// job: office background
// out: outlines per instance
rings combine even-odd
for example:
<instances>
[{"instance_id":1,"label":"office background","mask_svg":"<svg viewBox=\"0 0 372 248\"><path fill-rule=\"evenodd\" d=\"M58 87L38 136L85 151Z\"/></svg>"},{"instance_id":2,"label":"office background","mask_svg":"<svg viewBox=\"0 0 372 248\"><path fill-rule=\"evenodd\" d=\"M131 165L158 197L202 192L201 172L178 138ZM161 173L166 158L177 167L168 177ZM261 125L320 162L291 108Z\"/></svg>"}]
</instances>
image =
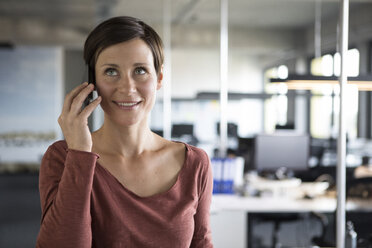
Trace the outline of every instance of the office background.
<instances>
[{"instance_id":1,"label":"office background","mask_svg":"<svg viewBox=\"0 0 372 248\"><path fill-rule=\"evenodd\" d=\"M64 95L84 79L85 67L82 58L82 48L86 35L100 21L114 15L130 15L138 17L151 25L164 37L165 32L164 15L170 14L170 49L167 54L169 64L165 71L170 77L172 111L170 116L173 127L172 138L189 142L203 148L213 157L218 146L220 71L220 2L212 0L101 1L97 0L62 1L54 0L20 1L0 0L0 130L0 210L0 246L32 247L37 234L40 215L37 188L37 173L39 162L48 144L62 137L57 121ZM292 91L269 83L269 77L285 77L289 74L338 75L338 60L337 27L339 11L339 1L327 0L320 1L264 0L229 0L228 5L229 33L228 82L229 100L226 113L231 129L227 145L232 152L244 157L248 151L249 140L261 133L271 133L281 127L288 127L297 132L310 135L313 148L311 167L335 168L335 151L334 141L337 137L339 100L337 88ZM349 75L362 75L372 73L372 2L364 0L350 0L350 17L348 65ZM348 167L353 168L362 164L363 157L369 158L371 151L372 126L371 93L367 91L349 91L347 127L349 152L347 158ZM163 91L161 91L151 116L151 128L161 134L163 127ZM102 120L102 113L98 109L90 123L93 129L98 128ZM315 30L316 22L321 23L321 29ZM322 156L317 156L316 149L321 149ZM245 171L252 169L247 161Z\"/></svg>"}]
</instances>

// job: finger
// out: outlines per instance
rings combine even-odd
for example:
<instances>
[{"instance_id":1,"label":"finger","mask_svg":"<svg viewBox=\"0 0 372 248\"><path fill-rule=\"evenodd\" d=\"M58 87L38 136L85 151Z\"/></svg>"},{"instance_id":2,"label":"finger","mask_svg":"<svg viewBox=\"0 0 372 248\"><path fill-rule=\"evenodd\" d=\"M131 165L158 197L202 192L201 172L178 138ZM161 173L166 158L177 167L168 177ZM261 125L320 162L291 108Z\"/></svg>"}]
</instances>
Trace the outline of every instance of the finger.
<instances>
[{"instance_id":1,"label":"finger","mask_svg":"<svg viewBox=\"0 0 372 248\"><path fill-rule=\"evenodd\" d=\"M84 82L84 83L76 87L65 96L65 98L63 106L62 113L66 113L70 111L70 108L73 100L76 96L83 88L87 87L88 83L86 82Z\"/></svg>"},{"instance_id":2,"label":"finger","mask_svg":"<svg viewBox=\"0 0 372 248\"><path fill-rule=\"evenodd\" d=\"M94 89L94 85L93 84L89 84L86 88L82 89L75 97L72 101L72 103L70 108L70 112L74 114L79 114L81 111L82 105L85 100L88 96Z\"/></svg>"},{"instance_id":3,"label":"finger","mask_svg":"<svg viewBox=\"0 0 372 248\"><path fill-rule=\"evenodd\" d=\"M82 118L87 119L88 119L88 118L100 103L102 99L102 97L100 96L98 97L87 106L84 108L80 114Z\"/></svg>"}]
</instances>

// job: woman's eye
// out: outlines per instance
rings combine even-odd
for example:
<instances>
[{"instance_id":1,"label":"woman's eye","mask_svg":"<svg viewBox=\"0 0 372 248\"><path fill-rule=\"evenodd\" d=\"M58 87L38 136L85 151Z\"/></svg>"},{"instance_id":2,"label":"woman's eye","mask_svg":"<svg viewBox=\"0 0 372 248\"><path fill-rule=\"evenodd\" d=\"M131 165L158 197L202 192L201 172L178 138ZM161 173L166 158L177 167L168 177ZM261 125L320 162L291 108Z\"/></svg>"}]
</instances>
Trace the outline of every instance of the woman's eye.
<instances>
[{"instance_id":1,"label":"woman's eye","mask_svg":"<svg viewBox=\"0 0 372 248\"><path fill-rule=\"evenodd\" d=\"M139 68L136 68L134 72L136 73L134 74L141 75L142 75L146 73L146 72L145 68L141 67L137 67Z\"/></svg>"},{"instance_id":2,"label":"woman's eye","mask_svg":"<svg viewBox=\"0 0 372 248\"><path fill-rule=\"evenodd\" d=\"M105 70L105 74L109 76L117 76L118 74L116 70L112 68L109 68Z\"/></svg>"}]
</instances>

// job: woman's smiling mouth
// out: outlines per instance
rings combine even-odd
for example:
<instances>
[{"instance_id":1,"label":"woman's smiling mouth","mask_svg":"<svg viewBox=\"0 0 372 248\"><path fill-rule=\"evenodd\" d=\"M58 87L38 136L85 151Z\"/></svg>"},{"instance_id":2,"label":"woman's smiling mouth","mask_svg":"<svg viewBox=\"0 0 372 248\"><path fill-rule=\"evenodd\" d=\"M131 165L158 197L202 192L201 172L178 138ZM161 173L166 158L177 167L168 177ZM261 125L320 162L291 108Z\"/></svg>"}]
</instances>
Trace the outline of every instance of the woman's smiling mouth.
<instances>
[{"instance_id":1,"label":"woman's smiling mouth","mask_svg":"<svg viewBox=\"0 0 372 248\"><path fill-rule=\"evenodd\" d=\"M143 101L125 101L121 102L123 101L117 102L119 101L112 101L121 109L130 110L135 108Z\"/></svg>"}]
</instances>

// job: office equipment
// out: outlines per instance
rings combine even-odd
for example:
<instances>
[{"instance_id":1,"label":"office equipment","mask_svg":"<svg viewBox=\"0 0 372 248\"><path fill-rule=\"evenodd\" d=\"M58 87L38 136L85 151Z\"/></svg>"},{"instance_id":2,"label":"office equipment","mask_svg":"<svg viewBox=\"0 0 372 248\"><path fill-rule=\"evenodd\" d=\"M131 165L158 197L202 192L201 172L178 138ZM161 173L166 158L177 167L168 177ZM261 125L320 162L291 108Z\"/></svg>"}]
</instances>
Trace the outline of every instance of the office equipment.
<instances>
[{"instance_id":1,"label":"office equipment","mask_svg":"<svg viewBox=\"0 0 372 248\"><path fill-rule=\"evenodd\" d=\"M229 122L227 125L227 129L228 137L238 137L238 128L237 124ZM217 134L220 135L220 122L217 122L216 126Z\"/></svg>"},{"instance_id":2,"label":"office equipment","mask_svg":"<svg viewBox=\"0 0 372 248\"><path fill-rule=\"evenodd\" d=\"M259 173L265 172L274 173L280 168L286 168L287 170L295 172L300 171L304 171L308 169L309 145L309 136L297 134L290 132L279 132L274 134L260 134L256 136L254 150L255 148L254 157L255 168Z\"/></svg>"},{"instance_id":3,"label":"office equipment","mask_svg":"<svg viewBox=\"0 0 372 248\"><path fill-rule=\"evenodd\" d=\"M346 238L345 247L348 248L357 248L357 234L354 229L353 223L350 221L347 222Z\"/></svg>"},{"instance_id":4,"label":"office equipment","mask_svg":"<svg viewBox=\"0 0 372 248\"><path fill-rule=\"evenodd\" d=\"M233 158L221 158L215 157L211 158L211 162L213 175L213 194L235 194L235 188L243 184L243 170L244 162L241 157Z\"/></svg>"},{"instance_id":5,"label":"office equipment","mask_svg":"<svg viewBox=\"0 0 372 248\"><path fill-rule=\"evenodd\" d=\"M196 136L194 136L194 126L193 124L181 123L179 124L174 124L172 125L171 136L172 139L187 143L191 145L192 145L196 146L198 143L199 142Z\"/></svg>"},{"instance_id":6,"label":"office equipment","mask_svg":"<svg viewBox=\"0 0 372 248\"><path fill-rule=\"evenodd\" d=\"M237 156L240 156L244 158L244 172L246 172L254 170L254 163L253 159L254 155L254 144L255 138L253 137L249 137L245 138L241 137L238 137L238 143Z\"/></svg>"},{"instance_id":7,"label":"office equipment","mask_svg":"<svg viewBox=\"0 0 372 248\"><path fill-rule=\"evenodd\" d=\"M157 134L162 137L164 137L164 131L159 129L152 129L151 131Z\"/></svg>"},{"instance_id":8,"label":"office equipment","mask_svg":"<svg viewBox=\"0 0 372 248\"><path fill-rule=\"evenodd\" d=\"M255 137L255 151L254 153L255 169L261 174L269 173L270 176L274 174L277 179L282 179L277 182L285 182L285 185L282 185L286 191L292 187L296 187L300 185L301 181L299 179L296 183L296 178L284 179L290 177L292 172L304 171L308 169L308 161L310 144L308 135L301 135L291 132L280 132L273 134L260 134ZM274 226L274 230L272 234L271 243L272 247L276 247L280 245L278 236L280 229L281 222L291 222L299 220L303 218L300 214L296 213L279 214L275 213L266 213L257 218L259 222L272 222ZM281 188L276 187L272 187L272 192L279 191L273 195L280 196Z\"/></svg>"},{"instance_id":9,"label":"office equipment","mask_svg":"<svg viewBox=\"0 0 372 248\"><path fill-rule=\"evenodd\" d=\"M346 185L346 197L348 198L359 199L363 199L368 200L372 199L372 177L363 177L361 178L355 178L347 180Z\"/></svg>"},{"instance_id":10,"label":"office equipment","mask_svg":"<svg viewBox=\"0 0 372 248\"><path fill-rule=\"evenodd\" d=\"M275 130L295 130L295 124L292 122L288 123L287 123L283 125L277 124L275 126Z\"/></svg>"},{"instance_id":11,"label":"office equipment","mask_svg":"<svg viewBox=\"0 0 372 248\"><path fill-rule=\"evenodd\" d=\"M329 186L329 182L303 182L298 178L288 178L280 180L272 180L256 176L247 176L246 178L251 189L261 192L261 196L264 192L268 192L270 196L271 197L301 198L312 198L320 196L325 194Z\"/></svg>"},{"instance_id":12,"label":"office equipment","mask_svg":"<svg viewBox=\"0 0 372 248\"><path fill-rule=\"evenodd\" d=\"M180 124L173 124L172 127L172 132L171 130L172 137L180 137L184 135L193 135L194 128L193 124L187 124L184 123Z\"/></svg>"}]
</instances>

